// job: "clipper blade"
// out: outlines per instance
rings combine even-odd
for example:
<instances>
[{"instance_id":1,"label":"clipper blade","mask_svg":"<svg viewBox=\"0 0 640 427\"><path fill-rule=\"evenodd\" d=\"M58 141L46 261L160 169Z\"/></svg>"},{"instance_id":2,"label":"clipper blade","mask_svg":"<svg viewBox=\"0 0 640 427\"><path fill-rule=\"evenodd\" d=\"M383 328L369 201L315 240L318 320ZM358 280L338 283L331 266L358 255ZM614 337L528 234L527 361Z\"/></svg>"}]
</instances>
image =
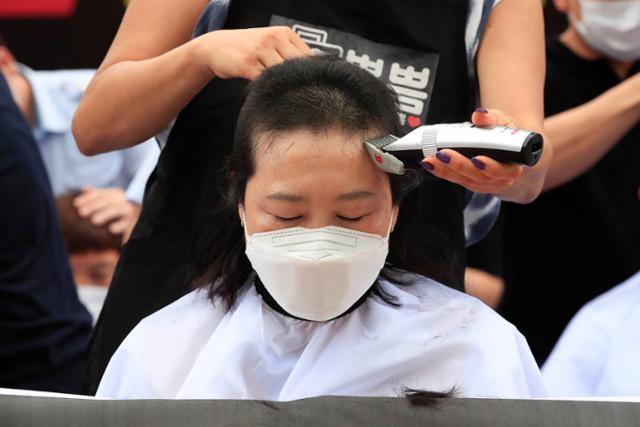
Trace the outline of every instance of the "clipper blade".
<instances>
[{"instance_id":1,"label":"clipper blade","mask_svg":"<svg viewBox=\"0 0 640 427\"><path fill-rule=\"evenodd\" d=\"M394 156L384 151L384 147L389 145L398 140L398 138L392 135L387 135L367 141L365 141L365 146L371 158L376 166L380 169L388 173L399 175L403 175L405 172L404 163Z\"/></svg>"},{"instance_id":2,"label":"clipper blade","mask_svg":"<svg viewBox=\"0 0 640 427\"><path fill-rule=\"evenodd\" d=\"M371 144L376 147L380 149L384 149L387 146L398 140L399 138L393 135L388 134L390 135L385 135L381 137L367 141L367 143Z\"/></svg>"}]
</instances>

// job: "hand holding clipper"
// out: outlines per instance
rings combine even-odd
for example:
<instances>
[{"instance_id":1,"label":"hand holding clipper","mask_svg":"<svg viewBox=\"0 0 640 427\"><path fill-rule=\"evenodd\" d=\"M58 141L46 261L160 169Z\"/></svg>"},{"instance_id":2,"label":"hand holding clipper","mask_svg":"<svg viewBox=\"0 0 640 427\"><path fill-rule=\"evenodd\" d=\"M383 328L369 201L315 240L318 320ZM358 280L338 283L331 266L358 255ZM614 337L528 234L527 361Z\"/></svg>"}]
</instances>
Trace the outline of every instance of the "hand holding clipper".
<instances>
[{"instance_id":1,"label":"hand holding clipper","mask_svg":"<svg viewBox=\"0 0 640 427\"><path fill-rule=\"evenodd\" d=\"M403 174L406 168L416 168L424 158L432 156L442 149L453 149L470 158L481 155L487 156L502 163L514 163L533 167L541 157L543 148L543 139L540 134L529 131L500 126L489 128L478 127L470 123L459 123L457 124L441 124L420 126L401 138L389 135L366 141L365 146L377 166L388 173Z\"/></svg>"}]
</instances>

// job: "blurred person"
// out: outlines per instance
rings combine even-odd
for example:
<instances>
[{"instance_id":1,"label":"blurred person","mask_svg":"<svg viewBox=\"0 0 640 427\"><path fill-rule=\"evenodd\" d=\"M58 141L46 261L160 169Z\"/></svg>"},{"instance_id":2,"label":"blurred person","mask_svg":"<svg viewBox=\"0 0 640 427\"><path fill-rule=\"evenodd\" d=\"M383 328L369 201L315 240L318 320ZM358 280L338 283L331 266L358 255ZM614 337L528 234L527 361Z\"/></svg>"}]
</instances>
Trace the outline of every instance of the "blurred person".
<instances>
[{"instance_id":1,"label":"blurred person","mask_svg":"<svg viewBox=\"0 0 640 427\"><path fill-rule=\"evenodd\" d=\"M372 161L363 144L366 139L398 133L399 125L394 94L383 82L355 65L330 57L292 59L268 68L249 86L248 97L242 109L223 187L207 189L224 195L197 233L201 236L194 265L198 278L191 284L198 289L143 320L124 341L109 363L97 393L100 397L136 399L258 399L284 401L324 395L363 396L400 396L407 387L441 397L448 395L522 398L545 396L539 371L524 339L513 326L477 300L426 277L405 271L407 239L428 238L417 227L396 221L404 215L415 216L415 206L403 206L403 198L415 188L424 174L414 169L401 176L386 174Z\"/></svg>"},{"instance_id":2,"label":"blurred person","mask_svg":"<svg viewBox=\"0 0 640 427\"><path fill-rule=\"evenodd\" d=\"M581 308L571 321L557 343L543 367L543 377L551 397L620 396L640 396L640 310L640 271L624 282L594 299Z\"/></svg>"},{"instance_id":3,"label":"blurred person","mask_svg":"<svg viewBox=\"0 0 640 427\"><path fill-rule=\"evenodd\" d=\"M58 223L51 189L38 148L28 124L15 103L4 77L0 74L0 198L3 202L0 211L0 387L77 393L86 362L88 341L91 330L91 317L78 298Z\"/></svg>"},{"instance_id":4,"label":"blurred person","mask_svg":"<svg viewBox=\"0 0 640 427\"><path fill-rule=\"evenodd\" d=\"M109 224L102 226L97 226L87 219L80 216L75 206L75 201L80 193L71 193L62 195L56 198L56 206L65 245L69 254L74 280L77 286L80 299L90 311L95 323L102 307L121 249L122 236L111 233L107 228Z\"/></svg>"},{"instance_id":5,"label":"blurred person","mask_svg":"<svg viewBox=\"0 0 640 427\"><path fill-rule=\"evenodd\" d=\"M549 41L547 47L547 75L545 89L545 128L554 146L555 156L547 175L544 194L528 207L504 203L495 232L503 236L479 244L483 253L502 257L506 290L500 313L517 325L527 338L539 363L543 363L568 322L584 304L617 285L640 269L640 205L637 198L640 185L640 169L635 160L640 154L640 1L599 1L555 0L555 7L568 16L568 28L557 38ZM482 262L470 260L471 265Z\"/></svg>"},{"instance_id":6,"label":"blurred person","mask_svg":"<svg viewBox=\"0 0 640 427\"><path fill-rule=\"evenodd\" d=\"M119 235L128 235L138 217L146 180L155 166L160 150L152 140L125 150L119 150L93 157L84 156L78 149L71 131L72 117L95 70L73 70L35 71L18 62L0 37L0 70L8 83L15 101L31 126L46 168L55 197L65 193L82 190L85 194L78 198L77 207L82 217L90 218L98 227L110 222L110 232Z\"/></svg>"},{"instance_id":7,"label":"blurred person","mask_svg":"<svg viewBox=\"0 0 640 427\"><path fill-rule=\"evenodd\" d=\"M542 133L542 102L544 62L542 13L539 0L461 0L421 2L415 9L387 1L346 3L339 1L304 3L292 1L232 2L196 0L158 4L147 0L135 0L129 5L118 34L79 106L74 119L74 130L80 149L88 155L131 146L162 131L164 149L148 188L141 216L129 244L125 247L93 338L87 392L93 392L110 357L129 331L144 317L187 293L188 261L193 232L204 211L221 196L204 190L214 188L224 158L229 152L243 87L267 68L288 58L311 55L311 48L338 55L366 69L391 85L401 96L403 133L424 123L472 121L479 125L507 124ZM422 209L415 217L400 220L420 223L431 238L412 242L409 252L413 272L428 271L444 284L463 289L465 242L475 241L485 232L478 217L495 217L500 203L493 195L523 203L533 200L540 191L552 153L549 147L535 168L501 164L485 156L469 159L450 149L422 162L428 177L408 200ZM465 223L465 211L474 207L474 224Z\"/></svg>"}]
</instances>

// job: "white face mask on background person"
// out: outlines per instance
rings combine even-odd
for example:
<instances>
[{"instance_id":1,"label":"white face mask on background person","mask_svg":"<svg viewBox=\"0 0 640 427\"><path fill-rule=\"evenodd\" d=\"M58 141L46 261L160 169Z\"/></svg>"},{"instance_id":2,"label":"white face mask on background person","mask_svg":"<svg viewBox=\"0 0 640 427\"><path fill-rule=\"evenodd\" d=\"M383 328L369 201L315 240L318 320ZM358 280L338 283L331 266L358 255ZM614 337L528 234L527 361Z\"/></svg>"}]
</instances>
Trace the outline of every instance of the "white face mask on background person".
<instances>
[{"instance_id":1,"label":"white face mask on background person","mask_svg":"<svg viewBox=\"0 0 640 427\"><path fill-rule=\"evenodd\" d=\"M623 61L632 61L640 58L640 0L579 0L581 7L581 19L577 19L572 13L569 18L582 38L594 49L606 56Z\"/></svg>"},{"instance_id":2,"label":"white face mask on background person","mask_svg":"<svg viewBox=\"0 0 640 427\"><path fill-rule=\"evenodd\" d=\"M333 319L341 315L351 308L373 285L384 265L388 252L390 226L386 237L336 226L329 226L316 229L296 227L248 235L245 227L246 247L246 254L262 283L272 297L286 312L298 318L313 321L325 321Z\"/></svg>"}]
</instances>

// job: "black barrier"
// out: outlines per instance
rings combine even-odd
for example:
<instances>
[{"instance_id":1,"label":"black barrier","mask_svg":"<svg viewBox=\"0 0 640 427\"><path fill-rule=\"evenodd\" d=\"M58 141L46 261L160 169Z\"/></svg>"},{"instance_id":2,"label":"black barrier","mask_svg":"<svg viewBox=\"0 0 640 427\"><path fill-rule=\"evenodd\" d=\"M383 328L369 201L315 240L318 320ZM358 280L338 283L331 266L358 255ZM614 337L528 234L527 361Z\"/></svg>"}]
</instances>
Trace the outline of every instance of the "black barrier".
<instances>
[{"instance_id":1,"label":"black barrier","mask_svg":"<svg viewBox=\"0 0 640 427\"><path fill-rule=\"evenodd\" d=\"M233 426L305 426L403 426L603 426L640 426L640 403L624 402L478 399L448 399L433 407L414 407L407 400L398 398L322 397L289 402L273 402L232 400L95 400L15 396L0 396L0 427L43 426L53 427L148 426L158 427Z\"/></svg>"}]
</instances>

